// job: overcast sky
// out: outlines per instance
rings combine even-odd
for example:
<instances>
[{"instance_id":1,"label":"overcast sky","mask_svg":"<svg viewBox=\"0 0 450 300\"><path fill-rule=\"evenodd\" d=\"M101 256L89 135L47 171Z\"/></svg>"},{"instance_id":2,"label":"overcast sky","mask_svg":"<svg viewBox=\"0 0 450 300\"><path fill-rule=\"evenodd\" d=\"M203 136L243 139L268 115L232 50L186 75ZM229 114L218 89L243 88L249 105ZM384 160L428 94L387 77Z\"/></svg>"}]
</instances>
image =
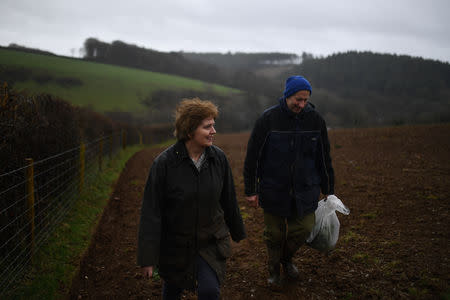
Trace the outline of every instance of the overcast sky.
<instances>
[{"instance_id":1,"label":"overcast sky","mask_svg":"<svg viewBox=\"0 0 450 300\"><path fill-rule=\"evenodd\" d=\"M76 1L60 0L0 0L0 45L5 46L15 43L64 55L79 54L79 49L87 37L94 37L106 42L117 40L161 51L232 52L280 52L300 54L304 52L325 56L334 53L352 50L404 54L450 62L450 1L446 0L316 0L258 0L124 0L120 1L104 0L80 0Z\"/></svg>"}]
</instances>

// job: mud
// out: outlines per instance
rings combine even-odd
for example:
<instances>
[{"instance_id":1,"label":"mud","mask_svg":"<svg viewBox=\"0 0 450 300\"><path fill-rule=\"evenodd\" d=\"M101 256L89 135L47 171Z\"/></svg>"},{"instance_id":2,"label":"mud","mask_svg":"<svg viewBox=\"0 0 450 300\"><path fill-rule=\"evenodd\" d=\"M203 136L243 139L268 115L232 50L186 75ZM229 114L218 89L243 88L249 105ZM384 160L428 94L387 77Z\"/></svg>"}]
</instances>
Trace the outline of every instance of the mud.
<instances>
[{"instance_id":1,"label":"mud","mask_svg":"<svg viewBox=\"0 0 450 300\"><path fill-rule=\"evenodd\" d=\"M227 264L227 276L221 289L222 299L435 299L445 295L450 296L450 255L449 198L450 186L450 125L422 126L369 129L343 129L330 131L331 150L336 177L336 194L351 211L348 217L337 213L341 224L340 236L334 251L327 256L305 246L300 249L294 259L300 271L300 279L293 281L285 280L283 287L275 292L266 285L266 264L267 256L262 237L263 223L262 210L248 207L244 199L242 171L248 137L248 133L217 135L216 144L224 150L228 157L233 170L237 194L249 238L237 244L233 243L233 253ZM68 298L73 299L161 299L161 282L144 279L136 262L136 244L140 205L146 177L153 159L163 149L146 149L133 156L128 162L118 181L89 248L82 261ZM182 299L197 299L193 293L185 292Z\"/></svg>"}]
</instances>

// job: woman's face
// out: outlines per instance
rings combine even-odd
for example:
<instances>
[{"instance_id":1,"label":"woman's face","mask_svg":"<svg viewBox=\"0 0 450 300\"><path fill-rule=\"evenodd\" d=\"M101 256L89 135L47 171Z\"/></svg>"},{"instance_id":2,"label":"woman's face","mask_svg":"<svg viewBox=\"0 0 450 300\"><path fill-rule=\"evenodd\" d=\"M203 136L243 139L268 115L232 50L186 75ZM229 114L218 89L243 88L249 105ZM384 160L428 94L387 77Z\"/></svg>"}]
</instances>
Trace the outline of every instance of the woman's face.
<instances>
[{"instance_id":1,"label":"woman's face","mask_svg":"<svg viewBox=\"0 0 450 300\"><path fill-rule=\"evenodd\" d=\"M207 118L202 121L202 122L197 128L194 132L192 137L191 140L193 142L199 146L204 148L212 145L213 143L213 137L216 133L216 131L214 127L215 123L214 119L212 118Z\"/></svg>"}]
</instances>

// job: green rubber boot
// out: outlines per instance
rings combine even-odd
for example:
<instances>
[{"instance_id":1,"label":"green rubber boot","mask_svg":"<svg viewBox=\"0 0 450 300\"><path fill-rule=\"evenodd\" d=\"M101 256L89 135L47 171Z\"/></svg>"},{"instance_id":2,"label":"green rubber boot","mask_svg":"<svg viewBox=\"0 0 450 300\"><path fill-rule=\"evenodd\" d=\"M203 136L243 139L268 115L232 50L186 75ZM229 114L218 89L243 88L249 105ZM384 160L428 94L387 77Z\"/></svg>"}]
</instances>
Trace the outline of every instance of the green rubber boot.
<instances>
[{"instance_id":1,"label":"green rubber boot","mask_svg":"<svg viewBox=\"0 0 450 300\"><path fill-rule=\"evenodd\" d=\"M280 269L281 249L275 245L273 245L269 242L267 243L268 255L268 268L269 276L267 280L268 285L272 287L279 287L281 284Z\"/></svg>"}]
</instances>

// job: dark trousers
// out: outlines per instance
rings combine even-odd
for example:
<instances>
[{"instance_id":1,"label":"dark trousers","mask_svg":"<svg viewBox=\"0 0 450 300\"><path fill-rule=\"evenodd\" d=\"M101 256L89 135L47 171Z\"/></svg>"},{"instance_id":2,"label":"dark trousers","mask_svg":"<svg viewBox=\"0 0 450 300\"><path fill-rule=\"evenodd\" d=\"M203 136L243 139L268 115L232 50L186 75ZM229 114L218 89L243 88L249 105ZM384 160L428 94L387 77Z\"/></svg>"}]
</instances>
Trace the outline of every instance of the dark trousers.
<instances>
[{"instance_id":1,"label":"dark trousers","mask_svg":"<svg viewBox=\"0 0 450 300\"><path fill-rule=\"evenodd\" d=\"M220 293L220 285L217 276L215 272L209 265L201 256L197 256L196 265L197 263L197 291L199 300L212 300L219 299ZM181 294L183 291L183 289L169 284L164 281L163 290L163 300L171 300L180 299Z\"/></svg>"}]
</instances>

